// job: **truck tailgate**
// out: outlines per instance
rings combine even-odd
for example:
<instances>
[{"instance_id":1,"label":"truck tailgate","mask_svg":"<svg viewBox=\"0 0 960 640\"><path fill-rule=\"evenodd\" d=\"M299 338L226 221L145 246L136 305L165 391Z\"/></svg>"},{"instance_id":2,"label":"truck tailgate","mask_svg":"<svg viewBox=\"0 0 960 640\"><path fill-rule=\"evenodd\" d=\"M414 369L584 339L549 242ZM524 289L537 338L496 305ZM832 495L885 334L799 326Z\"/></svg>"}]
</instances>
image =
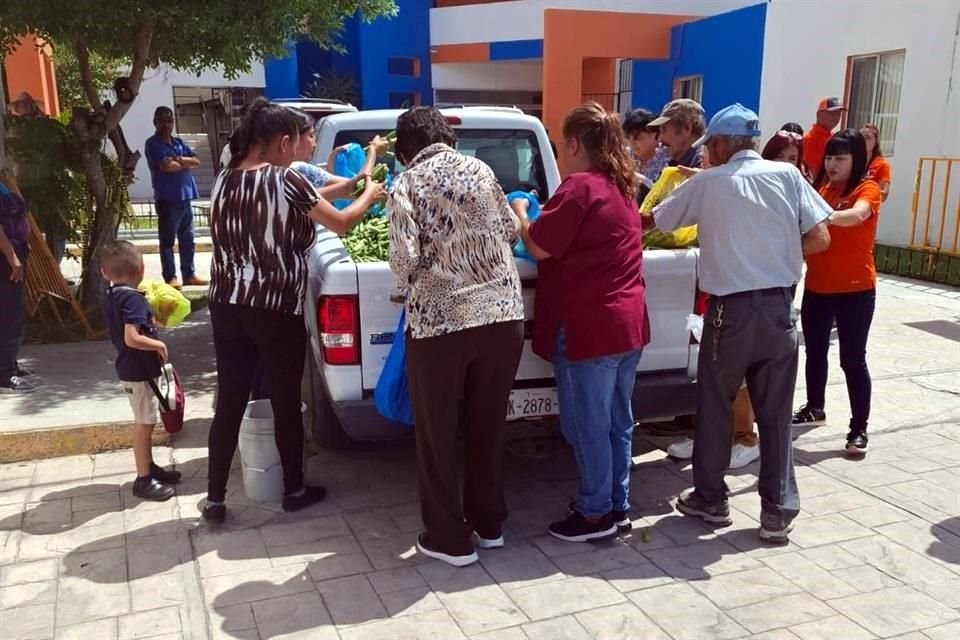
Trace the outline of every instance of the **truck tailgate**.
<instances>
[{"instance_id":1,"label":"truck tailgate","mask_svg":"<svg viewBox=\"0 0 960 640\"><path fill-rule=\"evenodd\" d=\"M695 249L645 251L643 265L647 291L647 304L651 325L652 341L645 350L637 371L644 372L682 370L687 368L689 353L689 336L686 326L686 318L693 310L696 288L696 271L697 253ZM374 389L392 342L402 308L401 295L394 276L386 263L361 263L356 265L359 296L362 383L365 390ZM532 353L531 342L527 338L516 377L518 381L550 380L553 376L551 365ZM518 260L517 265L524 286L523 293L526 322L532 321L537 267L529 261Z\"/></svg>"}]
</instances>

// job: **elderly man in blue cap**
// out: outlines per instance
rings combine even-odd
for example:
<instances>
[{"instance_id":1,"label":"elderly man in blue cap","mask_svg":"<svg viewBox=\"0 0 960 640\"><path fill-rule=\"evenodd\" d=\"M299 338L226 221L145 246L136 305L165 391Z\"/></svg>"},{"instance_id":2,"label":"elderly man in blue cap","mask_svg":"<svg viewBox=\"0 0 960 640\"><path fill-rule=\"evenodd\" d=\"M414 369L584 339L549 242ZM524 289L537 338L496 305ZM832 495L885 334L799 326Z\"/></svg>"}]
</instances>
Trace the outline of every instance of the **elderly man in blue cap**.
<instances>
[{"instance_id":1,"label":"elderly man in blue cap","mask_svg":"<svg viewBox=\"0 0 960 640\"><path fill-rule=\"evenodd\" d=\"M652 212L658 228L668 230L697 224L700 248L699 275L701 288L710 296L699 357L697 422L693 457L694 489L678 499L678 511L722 527L731 524L724 473L729 463L733 426L732 403L742 382L746 378L759 429L761 457L759 492L762 501L760 539L785 544L799 510L799 497L794 470L791 432L792 404L798 365L798 334L790 287L801 279L803 256L827 249L830 240L826 222L832 211L794 165L763 160L754 148L760 133L758 114L736 103L713 116L704 136L696 144L706 145L712 167L693 176Z\"/></svg>"}]
</instances>

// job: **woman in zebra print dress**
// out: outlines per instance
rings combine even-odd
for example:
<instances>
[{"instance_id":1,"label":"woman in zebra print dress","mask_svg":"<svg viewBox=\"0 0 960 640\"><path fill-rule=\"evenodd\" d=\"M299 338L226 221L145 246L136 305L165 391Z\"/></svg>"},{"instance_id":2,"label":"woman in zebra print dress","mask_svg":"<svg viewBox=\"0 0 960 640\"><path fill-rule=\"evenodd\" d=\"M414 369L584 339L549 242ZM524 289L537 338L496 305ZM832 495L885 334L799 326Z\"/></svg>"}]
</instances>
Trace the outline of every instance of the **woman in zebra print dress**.
<instances>
[{"instance_id":1,"label":"woman in zebra print dress","mask_svg":"<svg viewBox=\"0 0 960 640\"><path fill-rule=\"evenodd\" d=\"M321 197L307 180L289 167L296 154L299 138L298 117L288 109L259 99L251 105L240 128L231 141L232 163L218 175L211 197L211 228L213 256L209 302L217 364L218 395L215 416L209 432L209 470L207 502L202 514L209 523L222 523L226 516L225 495L231 461L236 449L241 421L250 393L252 373L260 358L270 388L277 446L281 457L284 481L283 510L297 511L323 499L326 491L321 487L308 487L303 484L303 442L300 388L306 343L303 307L307 274L307 256L315 241L315 223L342 234L361 219L367 209L384 194L383 185L368 179L364 193L341 212Z\"/></svg>"}]
</instances>

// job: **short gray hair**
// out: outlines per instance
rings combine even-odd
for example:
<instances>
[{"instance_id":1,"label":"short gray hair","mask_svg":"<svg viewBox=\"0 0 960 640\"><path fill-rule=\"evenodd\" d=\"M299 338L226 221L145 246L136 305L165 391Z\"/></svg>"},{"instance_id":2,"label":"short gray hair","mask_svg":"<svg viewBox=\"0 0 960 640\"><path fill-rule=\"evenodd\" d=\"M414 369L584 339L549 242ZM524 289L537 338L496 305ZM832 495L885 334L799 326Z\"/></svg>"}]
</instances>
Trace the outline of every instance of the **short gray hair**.
<instances>
[{"instance_id":1,"label":"short gray hair","mask_svg":"<svg viewBox=\"0 0 960 640\"><path fill-rule=\"evenodd\" d=\"M758 145L759 138L747 136L725 136L719 135L715 137L728 139L729 144L738 151L749 150L756 150Z\"/></svg>"}]
</instances>

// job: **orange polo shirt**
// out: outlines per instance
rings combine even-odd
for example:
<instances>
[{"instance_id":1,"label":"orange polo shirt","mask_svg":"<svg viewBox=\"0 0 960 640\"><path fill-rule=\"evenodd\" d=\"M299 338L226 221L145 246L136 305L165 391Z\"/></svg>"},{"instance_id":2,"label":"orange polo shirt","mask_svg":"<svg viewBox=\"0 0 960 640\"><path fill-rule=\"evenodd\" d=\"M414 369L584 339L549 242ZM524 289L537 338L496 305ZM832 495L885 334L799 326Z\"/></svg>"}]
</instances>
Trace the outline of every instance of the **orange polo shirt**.
<instances>
[{"instance_id":1,"label":"orange polo shirt","mask_svg":"<svg viewBox=\"0 0 960 640\"><path fill-rule=\"evenodd\" d=\"M882 193L877 183L866 178L852 192L845 196L829 183L820 189L820 194L834 210L850 209L858 200L865 200L870 204L871 216L861 224L851 227L829 226L831 244L826 251L806 257L807 267L805 288L816 293L847 293L871 290L876 287L876 271L873 252Z\"/></svg>"},{"instance_id":2,"label":"orange polo shirt","mask_svg":"<svg viewBox=\"0 0 960 640\"><path fill-rule=\"evenodd\" d=\"M832 136L832 132L816 122L804 136L803 141L803 159L813 177L817 177L821 169L824 157L826 144Z\"/></svg>"},{"instance_id":3,"label":"orange polo shirt","mask_svg":"<svg viewBox=\"0 0 960 640\"><path fill-rule=\"evenodd\" d=\"M892 174L890 165L885 158L881 156L876 156L870 163L867 172L866 177L878 183L888 182L892 182Z\"/></svg>"}]
</instances>

